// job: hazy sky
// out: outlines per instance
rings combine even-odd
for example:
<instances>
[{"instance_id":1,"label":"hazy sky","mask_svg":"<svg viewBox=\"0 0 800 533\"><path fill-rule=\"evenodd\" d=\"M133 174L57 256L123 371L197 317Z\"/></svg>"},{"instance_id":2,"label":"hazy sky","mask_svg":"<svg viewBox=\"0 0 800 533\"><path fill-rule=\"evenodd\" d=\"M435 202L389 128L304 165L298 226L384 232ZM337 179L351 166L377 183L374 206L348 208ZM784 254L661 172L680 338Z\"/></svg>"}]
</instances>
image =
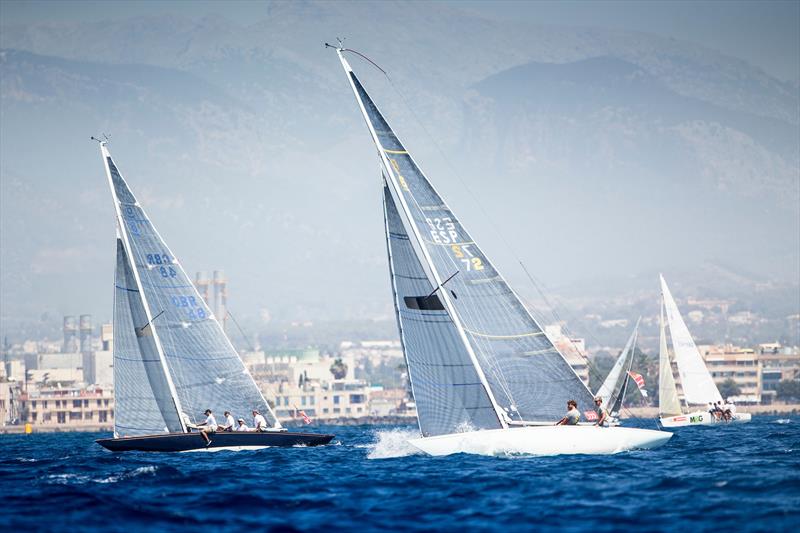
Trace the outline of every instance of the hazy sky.
<instances>
[{"instance_id":1,"label":"hazy sky","mask_svg":"<svg viewBox=\"0 0 800 533\"><path fill-rule=\"evenodd\" d=\"M337 61L321 44L339 34L391 71L392 83L357 60L354 68L401 138L486 253L518 291L533 294L518 257L547 285L601 298L657 289L655 272L662 270L681 287L697 271L697 287L720 279L719 294L770 281L796 283L800 254L798 247L798 88L785 80L798 80L800 8L798 2L379 2L69 2L0 0L1 35L0 212L0 320L90 312L108 319L114 256L112 207L91 134L111 132L117 162L162 234L189 271L224 269L230 278L230 305L239 318L390 317L380 191L374 151ZM31 137L47 150L47 158L31 146Z\"/></svg>"},{"instance_id":2,"label":"hazy sky","mask_svg":"<svg viewBox=\"0 0 800 533\"><path fill-rule=\"evenodd\" d=\"M591 1L543 1L531 2L503 0L488 2L470 0L445 2L494 16L500 19L533 21L544 24L603 27L647 32L694 42L746 60L783 80L800 80L800 2L795 0L779 1L700 1L696 2L622 1L599 2ZM41 21L79 21L123 18L151 13L170 13L198 17L211 13L222 13L234 22L247 23L254 20L254 15L266 11L265 3L245 0L213 1L204 0L191 2L177 0L138 2L117 0L113 2L98 1L28 0L3 0L1 4L3 24L26 23Z\"/></svg>"}]
</instances>

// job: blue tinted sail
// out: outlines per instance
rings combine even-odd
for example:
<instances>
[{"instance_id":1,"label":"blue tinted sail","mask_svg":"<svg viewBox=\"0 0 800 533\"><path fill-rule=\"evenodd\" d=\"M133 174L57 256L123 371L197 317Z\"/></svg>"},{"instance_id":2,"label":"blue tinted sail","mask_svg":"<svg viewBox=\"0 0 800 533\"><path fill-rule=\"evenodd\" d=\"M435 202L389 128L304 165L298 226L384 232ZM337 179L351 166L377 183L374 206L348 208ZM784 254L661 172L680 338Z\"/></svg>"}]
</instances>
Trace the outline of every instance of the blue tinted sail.
<instances>
[{"instance_id":1,"label":"blue tinted sail","mask_svg":"<svg viewBox=\"0 0 800 533\"><path fill-rule=\"evenodd\" d=\"M119 203L121 231L127 235L128 255L132 266L138 274L143 301L153 318L151 325L167 366L181 410L192 420L198 419L207 407L218 413L228 410L236 416L246 417L253 409L257 409L274 425L276 420L255 383L217 321L175 257L160 236L128 187L105 147L104 154L115 197Z\"/></svg>"},{"instance_id":2,"label":"blue tinted sail","mask_svg":"<svg viewBox=\"0 0 800 533\"><path fill-rule=\"evenodd\" d=\"M429 281L411 244L388 188L384 186L384 207L388 252L395 307L401 339L406 357L421 430L424 436L447 434L470 429L497 429L501 427L496 413L452 320L436 294L430 295L434 288Z\"/></svg>"},{"instance_id":3,"label":"blue tinted sail","mask_svg":"<svg viewBox=\"0 0 800 533\"><path fill-rule=\"evenodd\" d=\"M115 435L120 436L130 436L150 434L168 431L177 432L182 430L177 409L171 395L160 357L153 336L146 325L148 321L130 265L121 239L117 239L117 255L115 279L115 292L113 322L114 340L113 346L115 393Z\"/></svg>"},{"instance_id":4,"label":"blue tinted sail","mask_svg":"<svg viewBox=\"0 0 800 533\"><path fill-rule=\"evenodd\" d=\"M551 421L562 417L567 399L575 399L582 410L593 406L591 393L558 351L424 175L391 129L354 74L350 71L351 78L369 121L377 136L377 142L386 172L396 180L394 187L408 207L409 223L415 226L431 259L432 266L442 279L459 272L446 286L454 294L451 303L483 371L496 401L513 421Z\"/></svg>"}]
</instances>

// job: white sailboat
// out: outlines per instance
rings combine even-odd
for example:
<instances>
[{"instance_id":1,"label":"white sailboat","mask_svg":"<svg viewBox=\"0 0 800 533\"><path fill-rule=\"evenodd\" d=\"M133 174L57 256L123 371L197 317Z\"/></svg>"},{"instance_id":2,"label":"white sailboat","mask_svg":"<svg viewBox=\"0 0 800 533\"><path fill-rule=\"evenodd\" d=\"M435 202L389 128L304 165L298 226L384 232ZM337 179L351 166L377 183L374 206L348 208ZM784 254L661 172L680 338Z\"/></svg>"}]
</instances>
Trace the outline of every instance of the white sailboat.
<instances>
[{"instance_id":1,"label":"white sailboat","mask_svg":"<svg viewBox=\"0 0 800 533\"><path fill-rule=\"evenodd\" d=\"M699 352L678 309L664 278L660 275L661 294L659 369L659 416L662 426L667 428L698 425L708 425L727 422L716 417L709 411L709 404L714 404L723 400L720 393ZM679 400L668 348L666 330L668 326L686 407L685 413ZM750 413L734 413L730 422L748 422L752 419Z\"/></svg>"},{"instance_id":2,"label":"white sailboat","mask_svg":"<svg viewBox=\"0 0 800 533\"><path fill-rule=\"evenodd\" d=\"M637 448L653 448L668 442L671 433L633 428L602 428L589 425L553 426L563 416L567 399L575 399L582 409L592 409L592 395L428 180L396 136L344 58L345 48L335 47L380 159L384 190L384 214L391 283L398 326L416 404L421 437L409 440L412 445L433 456L460 453L491 454L514 453L544 455L569 454L609 454Z\"/></svg>"},{"instance_id":3,"label":"white sailboat","mask_svg":"<svg viewBox=\"0 0 800 533\"><path fill-rule=\"evenodd\" d=\"M290 432L283 428L215 317L133 194L112 158L104 141L100 141L100 149L115 208L117 232L114 313L114 354L115 412L114 438L98 439L98 444L112 451L154 451L159 452L256 449L273 446L314 446L330 442L334 435ZM242 418L257 409L267 418L271 432L215 432L208 444L197 432L190 432L193 417L203 412L207 407L221 414L225 409Z\"/></svg>"},{"instance_id":4,"label":"white sailboat","mask_svg":"<svg viewBox=\"0 0 800 533\"><path fill-rule=\"evenodd\" d=\"M612 419L610 424L619 424L619 416L631 377L631 372L636 348L636 344L638 337L638 330L641 319L640 317L636 323L634 329L625 346L615 362L606 378L598 390L596 396L602 398L603 403Z\"/></svg>"}]
</instances>

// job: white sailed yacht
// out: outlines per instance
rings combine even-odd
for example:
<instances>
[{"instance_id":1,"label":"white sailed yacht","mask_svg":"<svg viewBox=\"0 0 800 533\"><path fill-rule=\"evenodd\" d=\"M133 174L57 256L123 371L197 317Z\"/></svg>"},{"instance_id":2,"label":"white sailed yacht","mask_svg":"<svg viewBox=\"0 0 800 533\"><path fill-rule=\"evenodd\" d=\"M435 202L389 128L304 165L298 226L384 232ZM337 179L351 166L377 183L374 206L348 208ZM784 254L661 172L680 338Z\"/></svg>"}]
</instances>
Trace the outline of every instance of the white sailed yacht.
<instances>
[{"instance_id":1,"label":"white sailed yacht","mask_svg":"<svg viewBox=\"0 0 800 533\"><path fill-rule=\"evenodd\" d=\"M569 454L610 454L637 448L652 448L665 444L672 434L660 431L630 428L553 425L564 415L567 400L574 399L583 411L594 407L591 393L562 356L413 160L358 80L344 56L345 49L341 46L335 48L377 150L382 172L386 239L395 309L422 436L409 441L413 446L433 456L466 453L490 455L509 453L544 455Z\"/></svg>"},{"instance_id":2,"label":"white sailed yacht","mask_svg":"<svg viewBox=\"0 0 800 533\"><path fill-rule=\"evenodd\" d=\"M659 379L659 415L662 426L668 428L699 425L708 425L727 422L716 418L709 410L709 404L721 402L723 399L696 346L682 318L663 276L660 277L662 299L660 320ZM686 411L682 410L678 395L667 344L666 326L668 326L683 393ZM748 422L752 419L750 413L735 413L729 422ZM666 324L664 319L666 313Z\"/></svg>"},{"instance_id":3,"label":"white sailed yacht","mask_svg":"<svg viewBox=\"0 0 800 533\"><path fill-rule=\"evenodd\" d=\"M274 446L314 446L329 443L333 435L291 432L283 428L218 322L132 192L109 153L105 141L100 141L100 149L115 208L117 230L114 311L114 354L115 412L114 437L96 440L98 444L114 452L131 451L167 452L257 449ZM209 443L197 432L191 432L194 418L209 407L220 415L226 410L245 418L253 409L261 411L271 427L269 432L214 432Z\"/></svg>"},{"instance_id":4,"label":"white sailed yacht","mask_svg":"<svg viewBox=\"0 0 800 533\"><path fill-rule=\"evenodd\" d=\"M606 378L598 390L595 396L603 399L603 404L608 410L609 415L612 417L612 424L619 424L618 418L626 395L628 386L631 380L632 368L638 336L638 330L641 319L640 317L636 323L635 327L624 348L618 357ZM647 392L642 392L645 396Z\"/></svg>"}]
</instances>

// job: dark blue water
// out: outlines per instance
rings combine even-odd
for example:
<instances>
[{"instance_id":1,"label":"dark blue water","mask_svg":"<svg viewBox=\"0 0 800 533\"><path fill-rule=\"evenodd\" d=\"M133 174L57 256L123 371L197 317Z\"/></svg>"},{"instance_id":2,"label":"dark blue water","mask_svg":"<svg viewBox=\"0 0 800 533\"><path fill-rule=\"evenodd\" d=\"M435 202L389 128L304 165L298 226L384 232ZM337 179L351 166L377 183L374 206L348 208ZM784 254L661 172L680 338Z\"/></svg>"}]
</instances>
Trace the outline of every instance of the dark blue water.
<instances>
[{"instance_id":1,"label":"dark blue water","mask_svg":"<svg viewBox=\"0 0 800 533\"><path fill-rule=\"evenodd\" d=\"M337 433L336 445L318 448L271 449L258 451L180 454L111 454L92 442L98 435L76 433L0 436L0 492L6 528L121 531L200 528L296 530L303 531L319 529L350 530L562 530L610 531L623 529L685 531L724 530L749 531L797 531L800 526L800 418L755 417L752 424L680 430L664 448L610 456L520 457L488 457L461 455L439 458L412 454L403 441L412 433L409 428L323 427L318 429Z\"/></svg>"}]
</instances>

